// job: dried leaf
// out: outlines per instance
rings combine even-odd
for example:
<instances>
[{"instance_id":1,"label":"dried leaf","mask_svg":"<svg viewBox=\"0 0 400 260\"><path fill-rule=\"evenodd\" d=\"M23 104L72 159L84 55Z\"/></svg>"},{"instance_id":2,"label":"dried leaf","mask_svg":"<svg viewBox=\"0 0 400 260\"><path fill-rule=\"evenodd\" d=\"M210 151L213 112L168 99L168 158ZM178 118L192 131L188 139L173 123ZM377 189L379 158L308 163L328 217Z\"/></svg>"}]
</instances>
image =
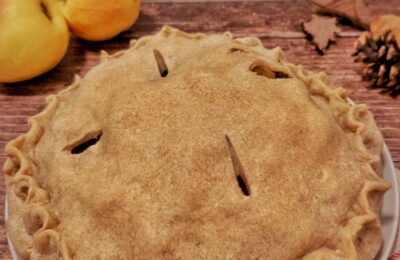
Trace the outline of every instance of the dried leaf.
<instances>
[{"instance_id":1,"label":"dried leaf","mask_svg":"<svg viewBox=\"0 0 400 260\"><path fill-rule=\"evenodd\" d=\"M312 36L312 42L320 51L324 52L328 46L330 42L335 41L336 35L342 30L337 26L337 22L336 18L326 17L316 15L312 15L312 19L308 22L303 24L304 31Z\"/></svg>"},{"instance_id":2,"label":"dried leaf","mask_svg":"<svg viewBox=\"0 0 400 260\"><path fill-rule=\"evenodd\" d=\"M365 5L364 0L313 0L313 3L320 8L322 12L331 14L349 19L354 25L360 26L368 30L370 24L373 20L373 16L369 8Z\"/></svg>"}]
</instances>

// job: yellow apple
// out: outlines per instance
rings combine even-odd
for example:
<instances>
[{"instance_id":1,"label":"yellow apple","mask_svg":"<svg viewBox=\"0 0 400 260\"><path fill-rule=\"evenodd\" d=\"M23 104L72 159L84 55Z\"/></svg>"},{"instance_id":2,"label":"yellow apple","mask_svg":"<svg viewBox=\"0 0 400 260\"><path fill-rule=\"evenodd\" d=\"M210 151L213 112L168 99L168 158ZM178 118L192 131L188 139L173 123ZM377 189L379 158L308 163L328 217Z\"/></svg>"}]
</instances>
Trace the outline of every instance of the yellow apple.
<instances>
[{"instance_id":1,"label":"yellow apple","mask_svg":"<svg viewBox=\"0 0 400 260\"><path fill-rule=\"evenodd\" d=\"M73 34L77 35L79 37L87 40L98 41L110 39L121 32L127 30L136 20L139 14L140 6L140 0L108 0L99 2L98 0L66 0L63 8L63 12L66 19Z\"/></svg>"},{"instance_id":2,"label":"yellow apple","mask_svg":"<svg viewBox=\"0 0 400 260\"><path fill-rule=\"evenodd\" d=\"M39 75L51 69L58 64L63 57L67 49L69 40L69 32L67 24L60 9L59 2L54 0L0 0L0 82L5 83L16 82L26 80Z\"/></svg>"}]
</instances>

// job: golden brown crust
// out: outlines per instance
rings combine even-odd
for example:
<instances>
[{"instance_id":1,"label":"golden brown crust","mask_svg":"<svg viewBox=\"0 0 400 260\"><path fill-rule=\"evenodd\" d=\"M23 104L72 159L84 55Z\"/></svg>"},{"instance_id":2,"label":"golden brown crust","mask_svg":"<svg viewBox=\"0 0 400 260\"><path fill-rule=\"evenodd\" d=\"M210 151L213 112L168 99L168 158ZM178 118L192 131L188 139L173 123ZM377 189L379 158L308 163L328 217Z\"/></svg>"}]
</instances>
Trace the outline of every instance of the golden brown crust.
<instances>
[{"instance_id":1,"label":"golden brown crust","mask_svg":"<svg viewBox=\"0 0 400 260\"><path fill-rule=\"evenodd\" d=\"M79 80L66 90L49 99L49 105L44 111L29 120L30 131L5 146L8 159L4 167L7 178L9 217L7 224L8 233L22 258L76 258L99 257L176 258L183 257L244 258L373 259L381 245L380 223L377 216L382 195L390 186L380 178L380 157L382 146L382 138L366 106L349 104L342 88L331 89L327 84L325 75L312 73L287 62L280 49L266 50L258 39L252 37L235 39L228 32L222 36L206 36L202 34L188 34L165 26L158 34L133 41L130 49L110 56L102 54L103 63L86 76L81 89ZM109 162L105 157L96 167L113 170L119 169L122 183L108 177L107 172L100 169L96 180L84 176L83 172L93 170L95 166L80 165L79 160L48 154L52 148L68 141L62 148L67 150L76 140L74 132L80 132L83 124L90 133L103 133L105 139L102 148L94 149L88 155L93 161L100 151L111 152L116 156L123 155L112 146L117 144L134 156L136 152L130 143L142 150L141 141L131 139L124 141L106 134L115 130L123 139L140 136L149 157L137 157L148 164L142 168L131 167L132 161ZM181 148L185 153L192 149L199 161L183 165L194 174L207 172L209 181L193 180L199 192L189 191L190 183L182 174L182 190L187 194L173 194L174 205L169 199L163 203L181 212L169 217L170 212L162 207L152 213L154 221L142 219L151 216L147 208L158 204L142 194L131 190L151 191L158 198L157 182L151 174L159 171L169 173L171 158L162 166L163 159L171 155L175 160L180 153L166 149L170 144L165 139L169 130L171 141L177 136L193 145ZM218 132L207 132L207 137L192 128L190 137L176 126L165 121L167 131L149 132L152 136L141 133L128 133L123 129L134 131L141 123L170 116L176 125L191 121L194 126L203 118L183 118L192 108L187 106L176 119L168 106L186 106L188 97L194 102L209 102L209 108L192 103L209 116L213 115L209 127L204 120L204 130ZM229 131L245 169L250 176L249 185L253 185L252 194L259 202L241 198L235 186L223 188L217 185L226 185L224 174L232 171L225 145L219 138L220 131ZM279 100L281 107L269 105L264 109L269 113L250 110L271 121L271 112L286 114L289 119L273 121L275 125L286 124L291 131L279 128L285 135L273 135L268 124L262 130L251 114L246 117L234 112L235 106L248 114L251 101L257 107L265 101L276 102L275 98ZM158 84L159 77L156 65L150 62L151 48L159 48L166 56L168 66L178 81ZM264 158L281 155L296 161L289 151L270 151L267 143L260 143L260 139L270 135L267 139L276 150L291 145L308 151L310 157L300 158L296 163L283 161L279 156L272 162ZM141 169L143 178L152 179L151 183L131 180L126 172ZM148 104L131 104L124 96L129 96L138 102L152 102L163 110L147 108ZM51 138L66 125L71 128L62 141ZM89 180L96 186L76 189L74 181L84 182ZM164 143L159 147L148 147L156 137L159 133ZM292 226L291 217L283 215L286 210L298 218L300 226ZM259 167L269 170L270 179L254 174L259 171ZM316 159L313 149L323 149L318 144L331 146L319 151L326 154ZM128 195L113 187L124 187L125 182L131 182ZM150 95L158 95L150 89L157 87L164 95L154 101ZM63 179L72 169L80 173L72 179ZM309 170L321 169L319 175L309 180ZM171 99L166 88L175 88L177 97ZM246 66L260 77L240 72ZM93 101L80 107L77 97ZM121 88L128 83L135 86L135 92ZM298 211L297 207L308 205L312 212ZM197 87L180 92L185 83ZM262 84L269 86L268 95L264 98ZM141 114L128 114L123 110L137 109ZM186 51L179 52L180 48L193 48L189 57ZM161 162L159 166L148 160L152 156ZM212 54L208 56L204 46L213 47ZM282 220L282 224L268 222L268 218ZM300 174L295 176L289 174L296 166ZM207 227L222 228L217 235ZM100 178L106 178L113 186L108 187ZM126 81L121 84L116 78L122 75ZM272 79L282 74L290 79ZM238 63L227 74L226 67ZM214 84L220 88L210 90L206 87ZM73 124L75 116L79 116L80 124ZM201 185L210 185L208 190L201 191ZM327 132L318 134L311 126ZM276 248L283 245L288 249L281 252ZM246 85L241 88L234 85L244 81ZM287 197L278 194L281 186ZM173 180L168 180L168 185L179 185ZM97 189L106 188L102 194L96 194ZM208 208L215 204L217 214ZM304 139L312 137L316 140L307 143ZM183 72L188 70L196 71L196 75ZM122 221L127 227L114 226ZM202 57L202 62L188 60ZM226 105L212 103L226 100ZM101 113L91 108L101 106ZM172 224L166 229L164 221L168 221ZM295 187L303 191L284 190ZM56 183L66 186L57 190ZM187 141L191 138L205 138L201 140ZM208 197L196 199L199 193ZM219 196L219 203L210 195ZM325 122L313 121L314 116ZM229 87L219 77L229 81ZM159 232L155 238L150 231ZM303 160L311 160L311 167ZM243 126L239 119L248 121ZM132 203L133 193L138 198ZM160 239L155 245L151 239ZM127 107L118 109L119 103ZM276 139L287 137L285 142ZM308 180L303 185L301 177ZM224 129L215 128L219 123ZM104 113L111 118L103 119ZM246 131L253 131L251 137ZM74 190L66 196L67 190ZM324 165L318 160L326 160ZM188 159L182 154L182 160Z\"/></svg>"},{"instance_id":2,"label":"golden brown crust","mask_svg":"<svg viewBox=\"0 0 400 260\"><path fill-rule=\"evenodd\" d=\"M8 158L4 166L4 170L6 177L7 188L13 190L7 195L9 217L11 220L7 221L7 231L19 255L24 259L54 259L58 258L63 259L72 259L65 242L60 237L56 229L58 221L48 208L50 199L48 193L40 187L36 180L32 177L36 168L35 162L32 160L34 147L40 139L44 130L44 122L51 119L58 106L58 96L49 96L47 99L48 105L44 111L30 118L28 122L30 130L25 134L8 143L5 149ZM66 90L59 93L59 96L66 92L75 90L79 83L79 78L76 78L76 82Z\"/></svg>"}]
</instances>

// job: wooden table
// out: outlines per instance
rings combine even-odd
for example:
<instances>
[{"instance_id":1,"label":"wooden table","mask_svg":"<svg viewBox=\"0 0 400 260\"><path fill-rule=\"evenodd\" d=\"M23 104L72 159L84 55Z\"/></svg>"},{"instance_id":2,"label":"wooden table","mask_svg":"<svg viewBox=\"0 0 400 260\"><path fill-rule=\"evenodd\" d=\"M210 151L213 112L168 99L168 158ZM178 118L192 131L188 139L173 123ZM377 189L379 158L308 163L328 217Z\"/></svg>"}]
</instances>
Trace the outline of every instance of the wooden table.
<instances>
[{"instance_id":1,"label":"wooden table","mask_svg":"<svg viewBox=\"0 0 400 260\"><path fill-rule=\"evenodd\" d=\"M197 1L178 2L171 0L150 1L143 2L140 18L137 23L128 31L109 41L103 42L87 42L72 37L68 52L62 63L49 73L30 81L13 85L0 85L0 166L5 160L4 147L6 143L18 135L27 131L27 118L37 113L44 108L44 99L47 95L56 93L72 82L74 74L84 75L89 69L98 63L100 49L112 53L127 47L130 39L139 37L157 32L165 24L190 32L218 33L230 30L235 36L247 36L252 35L261 38L264 45L270 48L279 46L286 52L288 60L294 63L303 64L305 68L318 71L323 69L329 76L333 84L342 86L348 90L349 95L356 103L367 103L375 116L379 127L392 154L396 166L400 168L400 97L395 99L367 89L368 82L363 82L357 71L361 68L361 64L354 64L350 55L353 50L352 46L360 31L347 27L341 32L336 44L332 45L324 56L318 55L310 43L306 40L301 28L300 21L310 19L312 11L311 5L306 1L260 1ZM11 259L8 249L4 225L4 199L5 191L3 174L0 169L0 259ZM400 6L397 0L375 0L372 5L376 14L392 13L400 15Z\"/></svg>"}]
</instances>

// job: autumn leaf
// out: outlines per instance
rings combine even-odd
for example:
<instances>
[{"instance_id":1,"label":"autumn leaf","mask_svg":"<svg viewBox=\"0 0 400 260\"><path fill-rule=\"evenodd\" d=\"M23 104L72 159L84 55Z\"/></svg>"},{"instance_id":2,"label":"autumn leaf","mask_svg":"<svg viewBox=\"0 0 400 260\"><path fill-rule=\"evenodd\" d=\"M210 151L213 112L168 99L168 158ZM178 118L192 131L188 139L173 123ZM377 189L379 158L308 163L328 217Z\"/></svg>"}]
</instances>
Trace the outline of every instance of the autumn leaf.
<instances>
[{"instance_id":1,"label":"autumn leaf","mask_svg":"<svg viewBox=\"0 0 400 260\"><path fill-rule=\"evenodd\" d=\"M313 3L319 7L323 13L327 13L346 18L348 19L355 25L363 27L364 29L368 29L370 24L373 19L373 16L369 8L365 5L364 0L313 0Z\"/></svg>"},{"instance_id":2,"label":"autumn leaf","mask_svg":"<svg viewBox=\"0 0 400 260\"><path fill-rule=\"evenodd\" d=\"M337 25L337 21L335 17L325 17L317 15L312 15L312 19L309 22L303 23L303 28L305 32L312 36L312 43L322 52L324 52L328 46L330 42L335 41L337 35L341 30Z\"/></svg>"}]
</instances>

